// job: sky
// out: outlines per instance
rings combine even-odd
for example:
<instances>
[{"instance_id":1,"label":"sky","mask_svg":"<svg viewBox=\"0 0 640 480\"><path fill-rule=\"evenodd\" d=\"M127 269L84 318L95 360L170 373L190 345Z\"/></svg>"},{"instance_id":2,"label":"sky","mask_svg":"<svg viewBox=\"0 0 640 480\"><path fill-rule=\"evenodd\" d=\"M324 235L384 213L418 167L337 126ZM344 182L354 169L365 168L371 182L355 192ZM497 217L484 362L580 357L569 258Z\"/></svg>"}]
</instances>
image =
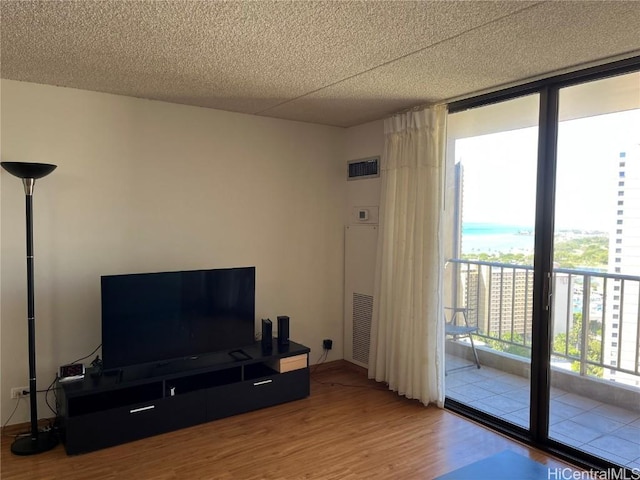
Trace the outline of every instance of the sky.
<instances>
[{"instance_id":1,"label":"sky","mask_svg":"<svg viewBox=\"0 0 640 480\"><path fill-rule=\"evenodd\" d=\"M556 182L556 229L610 230L615 210L619 153L640 144L640 109L561 122L559 126L558 155ZM464 167L463 223L495 223L528 227L532 227L535 220L536 163L537 159L537 127L533 127L456 140L455 151L456 161L461 161Z\"/></svg>"}]
</instances>

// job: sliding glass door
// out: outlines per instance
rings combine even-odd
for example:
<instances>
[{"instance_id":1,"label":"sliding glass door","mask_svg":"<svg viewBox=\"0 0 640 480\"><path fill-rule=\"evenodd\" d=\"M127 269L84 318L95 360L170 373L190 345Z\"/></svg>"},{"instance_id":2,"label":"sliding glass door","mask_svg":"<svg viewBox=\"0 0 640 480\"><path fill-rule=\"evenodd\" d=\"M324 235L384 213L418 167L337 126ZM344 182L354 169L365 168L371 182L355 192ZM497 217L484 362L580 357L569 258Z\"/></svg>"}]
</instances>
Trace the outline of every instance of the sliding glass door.
<instances>
[{"instance_id":1,"label":"sliding glass door","mask_svg":"<svg viewBox=\"0 0 640 480\"><path fill-rule=\"evenodd\" d=\"M560 89L557 154L553 272L554 282L553 299L551 365L551 389L549 435L551 439L630 468L640 468L640 377L639 373L640 335L639 311L640 285L640 73L636 72Z\"/></svg>"},{"instance_id":2,"label":"sliding glass door","mask_svg":"<svg viewBox=\"0 0 640 480\"><path fill-rule=\"evenodd\" d=\"M447 341L446 346L446 393L449 398L524 428L528 428L530 413L530 372L537 157L539 95L535 94L450 115L448 124L450 180L448 207L452 213L450 229L456 232L448 260L446 285L449 289L445 308Z\"/></svg>"},{"instance_id":3,"label":"sliding glass door","mask_svg":"<svg viewBox=\"0 0 640 480\"><path fill-rule=\"evenodd\" d=\"M449 238L445 273L446 379L447 405L531 442L582 459L586 464L640 469L640 59L560 77L451 106L448 124L446 210L445 230Z\"/></svg>"}]
</instances>

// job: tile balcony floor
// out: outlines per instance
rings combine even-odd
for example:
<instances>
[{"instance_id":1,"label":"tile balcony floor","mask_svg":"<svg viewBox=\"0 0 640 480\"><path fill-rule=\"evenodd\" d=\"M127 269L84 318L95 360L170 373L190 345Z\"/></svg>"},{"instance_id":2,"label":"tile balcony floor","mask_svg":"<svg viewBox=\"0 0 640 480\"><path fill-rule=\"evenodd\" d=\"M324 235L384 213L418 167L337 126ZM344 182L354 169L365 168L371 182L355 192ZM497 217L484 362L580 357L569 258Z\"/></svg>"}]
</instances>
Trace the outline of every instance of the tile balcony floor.
<instances>
[{"instance_id":1,"label":"tile balcony floor","mask_svg":"<svg viewBox=\"0 0 640 480\"><path fill-rule=\"evenodd\" d=\"M627 467L640 469L640 408L636 412L600 402L553 387L551 391L550 426L549 436L553 439ZM527 379L489 367L475 368L475 365L461 358L447 355L446 396L526 428L529 428L529 383ZM452 371L455 367L471 367Z\"/></svg>"}]
</instances>

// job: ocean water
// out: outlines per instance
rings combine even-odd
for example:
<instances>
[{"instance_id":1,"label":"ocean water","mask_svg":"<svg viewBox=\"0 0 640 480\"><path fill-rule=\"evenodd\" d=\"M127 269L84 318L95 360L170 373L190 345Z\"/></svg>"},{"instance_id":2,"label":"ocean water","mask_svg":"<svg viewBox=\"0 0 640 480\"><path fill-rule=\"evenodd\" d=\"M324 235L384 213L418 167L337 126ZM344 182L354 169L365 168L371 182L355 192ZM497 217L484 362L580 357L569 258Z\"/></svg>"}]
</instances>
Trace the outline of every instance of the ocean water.
<instances>
[{"instance_id":1,"label":"ocean water","mask_svg":"<svg viewBox=\"0 0 640 480\"><path fill-rule=\"evenodd\" d=\"M483 223L465 223L462 227L462 254L479 253L532 253L534 246L534 228L530 226L506 225Z\"/></svg>"}]
</instances>

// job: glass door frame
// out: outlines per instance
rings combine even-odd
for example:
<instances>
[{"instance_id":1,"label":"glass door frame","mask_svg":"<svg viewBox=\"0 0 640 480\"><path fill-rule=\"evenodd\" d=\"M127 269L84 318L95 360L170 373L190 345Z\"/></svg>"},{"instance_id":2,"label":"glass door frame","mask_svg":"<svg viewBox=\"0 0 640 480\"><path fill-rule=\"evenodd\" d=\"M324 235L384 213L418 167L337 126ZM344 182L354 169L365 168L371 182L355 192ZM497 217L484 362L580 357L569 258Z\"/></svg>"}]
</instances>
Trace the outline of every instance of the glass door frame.
<instances>
[{"instance_id":1,"label":"glass door frame","mask_svg":"<svg viewBox=\"0 0 640 480\"><path fill-rule=\"evenodd\" d=\"M535 93L539 93L538 162L536 185L536 198L533 307L532 321L530 419L528 430L454 401L446 400L445 406L519 440L552 453L582 467L603 469L618 467L612 463L549 438L548 433L549 426L552 330L551 325L551 287L553 267L553 259L556 173L559 118L559 95L562 88L632 72L640 71L640 56L626 59L548 78L490 93L450 103L449 110L451 114Z\"/></svg>"}]
</instances>

